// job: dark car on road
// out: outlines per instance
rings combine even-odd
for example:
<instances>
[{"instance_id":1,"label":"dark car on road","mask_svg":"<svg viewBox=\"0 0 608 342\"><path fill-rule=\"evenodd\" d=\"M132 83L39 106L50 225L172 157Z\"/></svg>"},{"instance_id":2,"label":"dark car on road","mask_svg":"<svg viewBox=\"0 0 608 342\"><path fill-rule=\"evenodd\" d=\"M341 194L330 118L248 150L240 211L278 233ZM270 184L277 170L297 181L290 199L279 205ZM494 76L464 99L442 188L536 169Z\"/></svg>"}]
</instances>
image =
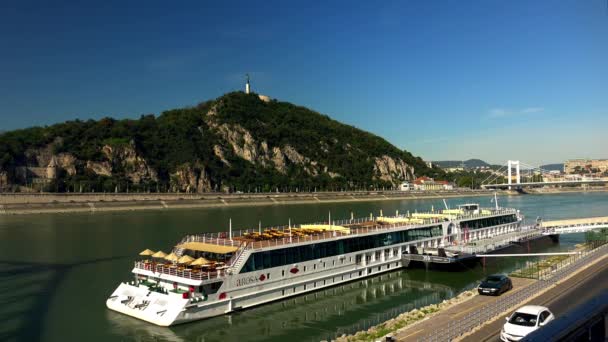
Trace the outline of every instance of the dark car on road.
<instances>
[{"instance_id":1,"label":"dark car on road","mask_svg":"<svg viewBox=\"0 0 608 342\"><path fill-rule=\"evenodd\" d=\"M507 291L512 289L512 282L510 278L505 275L497 274L493 275L489 275L482 281L478 287L478 293L481 295L499 295Z\"/></svg>"}]
</instances>

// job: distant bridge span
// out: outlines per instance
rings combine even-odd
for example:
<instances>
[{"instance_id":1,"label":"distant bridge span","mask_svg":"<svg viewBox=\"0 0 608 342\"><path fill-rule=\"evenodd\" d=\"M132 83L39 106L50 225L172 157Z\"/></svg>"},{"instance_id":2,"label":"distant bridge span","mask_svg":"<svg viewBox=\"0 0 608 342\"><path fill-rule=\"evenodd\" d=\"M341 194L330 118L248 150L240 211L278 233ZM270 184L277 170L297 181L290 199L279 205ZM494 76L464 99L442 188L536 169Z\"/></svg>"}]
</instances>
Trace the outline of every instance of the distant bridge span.
<instances>
[{"instance_id":1,"label":"distant bridge span","mask_svg":"<svg viewBox=\"0 0 608 342\"><path fill-rule=\"evenodd\" d=\"M597 178L589 179L585 177L577 179L553 181L539 181L538 177L545 173L550 172L538 166L533 166L517 160L508 160L507 163L491 173L488 177L481 182L482 189L519 189L527 187L558 186L593 185L604 185L608 184L608 178ZM506 183L492 183L494 180L498 182L500 177L506 177Z\"/></svg>"},{"instance_id":2,"label":"distant bridge span","mask_svg":"<svg viewBox=\"0 0 608 342\"><path fill-rule=\"evenodd\" d=\"M515 183L489 184L485 184L480 187L487 189L507 189L511 187L519 188L530 187L536 187L550 185L580 185L584 184L603 185L608 184L608 179L598 179L593 180L564 181L542 182L533 182Z\"/></svg>"}]
</instances>

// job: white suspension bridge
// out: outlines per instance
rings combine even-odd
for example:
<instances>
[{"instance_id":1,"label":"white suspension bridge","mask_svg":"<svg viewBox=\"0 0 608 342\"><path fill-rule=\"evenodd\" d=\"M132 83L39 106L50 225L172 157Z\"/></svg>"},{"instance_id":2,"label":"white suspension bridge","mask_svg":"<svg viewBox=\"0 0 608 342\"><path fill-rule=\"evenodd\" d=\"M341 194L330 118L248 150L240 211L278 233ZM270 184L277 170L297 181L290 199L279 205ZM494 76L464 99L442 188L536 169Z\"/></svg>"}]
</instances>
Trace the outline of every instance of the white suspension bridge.
<instances>
[{"instance_id":1,"label":"white suspension bridge","mask_svg":"<svg viewBox=\"0 0 608 342\"><path fill-rule=\"evenodd\" d=\"M593 185L604 185L608 184L608 178L590 178L582 177L573 179L557 180L543 180L542 175L550 172L538 166L527 164L518 160L508 160L506 164L501 166L498 170L495 170L492 174L482 181L482 188L487 189L522 189L526 187L558 186ZM497 183L505 177L507 178L507 183Z\"/></svg>"}]
</instances>

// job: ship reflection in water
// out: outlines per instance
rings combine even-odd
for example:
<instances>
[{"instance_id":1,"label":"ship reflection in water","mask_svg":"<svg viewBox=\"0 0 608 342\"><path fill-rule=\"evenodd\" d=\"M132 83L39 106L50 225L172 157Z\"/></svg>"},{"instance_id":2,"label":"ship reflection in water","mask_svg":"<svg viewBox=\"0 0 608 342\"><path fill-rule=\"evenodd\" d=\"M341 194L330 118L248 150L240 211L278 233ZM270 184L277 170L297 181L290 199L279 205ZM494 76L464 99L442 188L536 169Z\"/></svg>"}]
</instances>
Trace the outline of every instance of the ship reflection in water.
<instances>
[{"instance_id":1,"label":"ship reflection in water","mask_svg":"<svg viewBox=\"0 0 608 342\"><path fill-rule=\"evenodd\" d=\"M245 341L294 340L316 341L334 337L338 334L351 333L395 316L402 312L439 302L456 294L452 287L442 284L432 283L424 281L424 275L418 272L412 277L407 269L373 277L264 305L232 314L172 327L160 327L120 314L107 310L107 316L114 334L137 341Z\"/></svg>"}]
</instances>

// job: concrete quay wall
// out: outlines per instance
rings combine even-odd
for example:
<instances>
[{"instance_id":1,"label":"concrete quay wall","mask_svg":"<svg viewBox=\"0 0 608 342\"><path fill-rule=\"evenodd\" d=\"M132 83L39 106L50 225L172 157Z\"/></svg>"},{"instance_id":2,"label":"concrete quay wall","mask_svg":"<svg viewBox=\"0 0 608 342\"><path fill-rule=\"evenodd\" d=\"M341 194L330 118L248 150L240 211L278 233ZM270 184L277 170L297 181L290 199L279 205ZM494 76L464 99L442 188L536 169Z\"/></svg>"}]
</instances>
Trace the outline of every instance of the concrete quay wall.
<instances>
[{"instance_id":1,"label":"concrete quay wall","mask_svg":"<svg viewBox=\"0 0 608 342\"><path fill-rule=\"evenodd\" d=\"M345 192L299 193L228 194L218 193L195 194L177 193L166 194L160 193L136 193L124 194L106 193L91 194L15 193L0 193L0 214L19 214L65 212L134 210L149 209L194 208L236 206L293 204L346 202L357 201L398 200L431 198L444 198L478 196L490 196L493 191L436 191L414 192L385 191L371 192Z\"/></svg>"}]
</instances>

